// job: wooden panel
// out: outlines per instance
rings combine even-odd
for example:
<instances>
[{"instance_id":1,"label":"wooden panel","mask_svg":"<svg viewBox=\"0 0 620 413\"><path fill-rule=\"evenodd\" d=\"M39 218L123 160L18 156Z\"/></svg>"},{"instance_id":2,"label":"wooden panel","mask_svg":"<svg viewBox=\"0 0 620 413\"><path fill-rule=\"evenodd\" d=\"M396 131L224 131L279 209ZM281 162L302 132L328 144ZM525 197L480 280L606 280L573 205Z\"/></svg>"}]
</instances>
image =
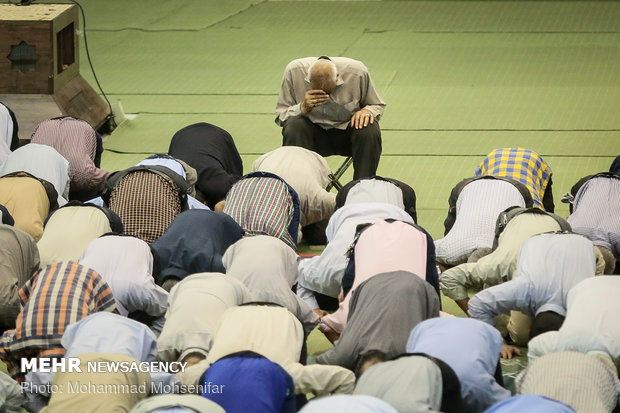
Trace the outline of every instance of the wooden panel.
<instances>
[{"instance_id":1,"label":"wooden panel","mask_svg":"<svg viewBox=\"0 0 620 413\"><path fill-rule=\"evenodd\" d=\"M110 113L109 107L106 103L82 77L78 75L72 79L61 89L53 96L64 114L77 118L85 120L95 129L99 128L104 122L106 118Z\"/></svg>"},{"instance_id":2,"label":"wooden panel","mask_svg":"<svg viewBox=\"0 0 620 413\"><path fill-rule=\"evenodd\" d=\"M78 39L74 32L74 46L75 62L59 74L56 67L56 36L58 32L73 22L74 28L78 29L78 20L77 7L70 5L33 5L26 7L18 7L13 5L1 4L0 10L0 56L4 57L10 55L12 46L17 46L22 42L33 47L38 58L33 69L20 70L12 67L11 60L4 58L0 59L0 93L16 93L51 94L60 89L79 73Z\"/></svg>"}]
</instances>

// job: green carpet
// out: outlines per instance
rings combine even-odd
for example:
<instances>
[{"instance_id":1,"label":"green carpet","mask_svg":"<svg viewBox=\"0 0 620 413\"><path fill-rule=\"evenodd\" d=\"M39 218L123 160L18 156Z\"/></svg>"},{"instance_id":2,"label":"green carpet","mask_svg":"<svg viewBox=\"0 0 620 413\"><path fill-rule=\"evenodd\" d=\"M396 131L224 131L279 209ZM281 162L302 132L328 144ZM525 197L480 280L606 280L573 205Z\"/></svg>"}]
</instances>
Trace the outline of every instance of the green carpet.
<instances>
[{"instance_id":1,"label":"green carpet","mask_svg":"<svg viewBox=\"0 0 620 413\"><path fill-rule=\"evenodd\" d=\"M106 141L102 166L109 170L125 169L151 153L167 151L170 138L179 129L194 122L210 122L228 130L234 137L248 173L254 158L281 145L281 129L274 124L274 110L285 64L297 57L327 54L353 57L365 62L387 107L381 126L383 131L383 153L377 174L399 179L415 187L420 222L436 239L441 237L450 189L461 179L471 176L481 159L495 147L521 146L537 150L552 167L556 212L567 217L568 210L558 199L582 176L607 169L613 157L620 153L620 2L604 1L344 1L154 0L147 2L81 0L87 15L89 50L102 85L113 103L120 102L126 113L138 116L121 124ZM314 332L309 344L315 354L329 347L322 337ZM81 53L81 74L94 86L85 53ZM503 363L506 377L523 367L521 360ZM450 300L444 300L444 309L454 314L463 315ZM339 156L327 159L333 171L343 160ZM346 183L352 176L352 167L341 180ZM319 253L320 249L304 248L306 252Z\"/></svg>"}]
</instances>

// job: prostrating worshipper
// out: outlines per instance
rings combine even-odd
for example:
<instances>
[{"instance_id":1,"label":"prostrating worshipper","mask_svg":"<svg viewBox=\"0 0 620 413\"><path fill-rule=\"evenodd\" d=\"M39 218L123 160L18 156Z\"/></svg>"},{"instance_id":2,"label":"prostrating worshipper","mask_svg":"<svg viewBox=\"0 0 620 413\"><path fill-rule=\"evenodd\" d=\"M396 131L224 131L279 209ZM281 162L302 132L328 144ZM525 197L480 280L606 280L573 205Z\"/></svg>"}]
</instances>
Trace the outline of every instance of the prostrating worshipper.
<instances>
[{"instance_id":1,"label":"prostrating worshipper","mask_svg":"<svg viewBox=\"0 0 620 413\"><path fill-rule=\"evenodd\" d=\"M226 131L212 124L202 122L187 126L175 133L170 143L168 154L185 162L197 171L196 196L200 201L206 203L212 210L221 201L225 199L227 193L235 182L239 180L243 174L243 166L241 158L231 135Z\"/></svg>"},{"instance_id":2,"label":"prostrating worshipper","mask_svg":"<svg viewBox=\"0 0 620 413\"><path fill-rule=\"evenodd\" d=\"M528 342L528 357L530 361L550 353L566 351L574 351L586 354L592 353L605 355L611 358L617 366L620 366L620 326L617 321L617 317L620 311L620 303L617 298L620 293L620 278L614 277L594 277L582 281L575 285L568 293L566 304L566 317L558 331L550 331L539 335Z\"/></svg>"},{"instance_id":3,"label":"prostrating worshipper","mask_svg":"<svg viewBox=\"0 0 620 413\"><path fill-rule=\"evenodd\" d=\"M98 272L101 277L107 282L112 291L116 301L119 314L147 322L157 334L160 329L167 309L168 293L155 283L153 273L158 270L158 257L154 257L152 249L148 244L136 237L116 235L105 235L90 242L80 257L79 263Z\"/></svg>"},{"instance_id":4,"label":"prostrating worshipper","mask_svg":"<svg viewBox=\"0 0 620 413\"><path fill-rule=\"evenodd\" d=\"M301 214L300 223L302 227L303 242L313 245L325 244L325 237L324 230L328 220L335 210L335 204L336 194L328 192L325 188L329 185L331 172L325 159L315 152L296 146L283 146L261 156L252 164L252 171L260 171L269 172L281 177L296 191L299 197Z\"/></svg>"},{"instance_id":5,"label":"prostrating worshipper","mask_svg":"<svg viewBox=\"0 0 620 413\"><path fill-rule=\"evenodd\" d=\"M564 230L570 230L570 227L563 218L553 214L547 213L537 208L510 208L497 216L496 234L492 253L483 256L474 262L470 262L448 269L441 274L440 283L443 294L452 299L466 312L469 299L468 294L468 289L480 290L495 285L512 278L514 272L519 251L524 242L534 235L546 232Z\"/></svg>"},{"instance_id":6,"label":"prostrating worshipper","mask_svg":"<svg viewBox=\"0 0 620 413\"><path fill-rule=\"evenodd\" d=\"M285 70L276 107L276 124L282 126L283 146L301 146L325 156L336 154L353 157L354 179L375 175L381 155L381 131L378 122L383 114L386 105L377 92L367 67L360 61L345 57L333 57L321 56L295 59L288 64Z\"/></svg>"},{"instance_id":7,"label":"prostrating worshipper","mask_svg":"<svg viewBox=\"0 0 620 413\"><path fill-rule=\"evenodd\" d=\"M301 260L299 264L299 282L297 292L313 309L320 307L315 299L314 292L337 298L341 292L342 280L348 262L346 254L354 239L358 224L373 223L380 220L389 219L399 220L413 224L413 219L404 209L402 190L393 183L383 180L372 180L370 188L364 179L360 185L353 186L348 192L346 204L337 210L330 219L326 231L326 235L328 243L322 253L318 256Z\"/></svg>"},{"instance_id":8,"label":"prostrating worshipper","mask_svg":"<svg viewBox=\"0 0 620 413\"><path fill-rule=\"evenodd\" d=\"M491 151L479 165L475 172L475 176L479 176L490 175L510 178L521 182L526 185L531 194L534 207L540 208L552 213L554 212L554 204L552 190L552 171L550 167L542 158L539 154L529 149L517 147L515 148L501 148Z\"/></svg>"},{"instance_id":9,"label":"prostrating worshipper","mask_svg":"<svg viewBox=\"0 0 620 413\"><path fill-rule=\"evenodd\" d=\"M571 288L583 280L594 277L596 268L595 248L591 241L581 235L569 233L547 233L534 236L524 243L520 251L515 274L511 280L484 290L478 293L469 301L468 315L493 326L495 316L513 311L520 311L525 317L510 318L509 329L515 331L515 335L522 338L530 336L530 331L534 318L548 316L558 315L565 318L567 297ZM526 344L520 341L520 345Z\"/></svg>"},{"instance_id":10,"label":"prostrating worshipper","mask_svg":"<svg viewBox=\"0 0 620 413\"><path fill-rule=\"evenodd\" d=\"M14 218L12 216L8 210L5 206L0 204L0 223L6 225L14 226L15 224Z\"/></svg>"},{"instance_id":11,"label":"prostrating worshipper","mask_svg":"<svg viewBox=\"0 0 620 413\"><path fill-rule=\"evenodd\" d=\"M263 356L252 351L243 351L228 355L218 360L209 367L200 378L201 395L223 407L227 413L259 412L264 413L293 413L297 411L296 405L295 386L291 377L282 367Z\"/></svg>"},{"instance_id":12,"label":"prostrating worshipper","mask_svg":"<svg viewBox=\"0 0 620 413\"><path fill-rule=\"evenodd\" d=\"M57 193L52 184L44 180L35 177L25 172L15 172L0 177L0 202L6 209L9 215L12 217L14 226L26 232L33 237L35 241L39 240L43 233L44 223L50 212L58 208Z\"/></svg>"},{"instance_id":13,"label":"prostrating worshipper","mask_svg":"<svg viewBox=\"0 0 620 413\"><path fill-rule=\"evenodd\" d=\"M233 186L226 196L223 212L231 216L243 229L247 235L269 235L280 239L296 251L297 246L300 216L299 198L294 189L278 176L267 172L254 172L246 175Z\"/></svg>"},{"instance_id":14,"label":"prostrating worshipper","mask_svg":"<svg viewBox=\"0 0 620 413\"><path fill-rule=\"evenodd\" d=\"M316 358L317 363L324 364L338 365L352 370L361 356L368 350L380 350L390 358L404 353L409 334L416 325L426 319L439 316L439 298L435 290L425 281L416 275L405 271L396 271L376 275L361 284L354 292L351 300L347 323L334 347Z\"/></svg>"},{"instance_id":15,"label":"prostrating worshipper","mask_svg":"<svg viewBox=\"0 0 620 413\"><path fill-rule=\"evenodd\" d=\"M321 330L329 338L335 338L341 333L347 322L350 302L354 292L363 282L378 274L397 271L405 271L426 280L436 291L439 298L439 288L437 270L434 258L434 248L432 239L428 233L419 226L401 221L382 220L362 228L358 227L358 232L351 247L349 257L349 263L342 280L344 298L336 312L322 317L321 322Z\"/></svg>"},{"instance_id":16,"label":"prostrating worshipper","mask_svg":"<svg viewBox=\"0 0 620 413\"><path fill-rule=\"evenodd\" d=\"M498 402L510 397L510 392L502 387L503 383L499 361L503 341L499 332L495 328L477 320L453 317L454 318L437 318L421 322L412 331L407 344L407 353L423 353L443 361L453 369L460 381L462 398L465 405L465 411L480 412Z\"/></svg>"},{"instance_id":17,"label":"prostrating worshipper","mask_svg":"<svg viewBox=\"0 0 620 413\"><path fill-rule=\"evenodd\" d=\"M8 155L13 151L19 147L19 140L18 133L19 127L15 115L12 110L1 102L0 103L0 164L2 164Z\"/></svg>"},{"instance_id":18,"label":"prostrating worshipper","mask_svg":"<svg viewBox=\"0 0 620 413\"><path fill-rule=\"evenodd\" d=\"M173 284L191 274L203 272L225 272L222 259L227 248L242 238L244 231L231 217L223 213L204 210L190 210L179 214L170 224L165 233L151 244L160 257L161 273L156 282L169 292Z\"/></svg>"},{"instance_id":19,"label":"prostrating worshipper","mask_svg":"<svg viewBox=\"0 0 620 413\"><path fill-rule=\"evenodd\" d=\"M520 394L497 403L485 411L485 413L521 413L525 412L532 413L575 413L575 411L569 406L559 401L543 396L527 394Z\"/></svg>"},{"instance_id":20,"label":"prostrating worshipper","mask_svg":"<svg viewBox=\"0 0 620 413\"><path fill-rule=\"evenodd\" d=\"M66 353L60 342L67 326L93 313L101 311L116 312L116 304L111 290L104 280L94 271L75 262L53 263L35 273L19 292L22 308L16 320L16 328L5 332L0 339L0 360L6 363L8 371L16 380L21 381L27 372L21 370L20 358L60 358Z\"/></svg>"},{"instance_id":21,"label":"prostrating worshipper","mask_svg":"<svg viewBox=\"0 0 620 413\"><path fill-rule=\"evenodd\" d=\"M49 384L56 390L52 393L28 393L30 400L30 406L35 408L51 396L46 412L99 411L128 411L140 400L152 393L157 394L178 387L178 381L171 372L162 371L143 371L149 366L139 364L154 362L157 351L156 337L145 325L120 315L104 312L97 312L68 326L60 342L66 351L65 358L78 359L81 372L75 371L58 371L54 373L30 372L25 379L32 384L32 389L47 389ZM88 362L101 366L105 366L109 363L125 363L131 371L126 373L122 367L115 371L110 367L97 367L107 371L91 371ZM88 385L89 391L75 391L76 385ZM136 374L135 369L140 369L141 375ZM174 366L175 371L182 366Z\"/></svg>"},{"instance_id":22,"label":"prostrating worshipper","mask_svg":"<svg viewBox=\"0 0 620 413\"><path fill-rule=\"evenodd\" d=\"M60 153L50 146L31 143L17 149L8 156L3 164L0 165L0 176L4 176L16 172L25 172L39 179L44 180L53 185L57 195L57 202L58 206L62 206L68 202L70 186L69 167L69 163Z\"/></svg>"},{"instance_id":23,"label":"prostrating worshipper","mask_svg":"<svg viewBox=\"0 0 620 413\"><path fill-rule=\"evenodd\" d=\"M359 377L353 394L374 396L388 403L402 413L415 413L425 411L439 411L447 413L462 413L464 409L459 379L449 365L438 359L421 353L413 354L404 354L390 360L382 360L384 353L370 351L360 360L359 367L364 370Z\"/></svg>"},{"instance_id":24,"label":"prostrating worshipper","mask_svg":"<svg viewBox=\"0 0 620 413\"><path fill-rule=\"evenodd\" d=\"M396 409L385 402L375 397L364 395L335 395L332 396L313 399L299 411L302 413L398 413Z\"/></svg>"},{"instance_id":25,"label":"prostrating worshipper","mask_svg":"<svg viewBox=\"0 0 620 413\"><path fill-rule=\"evenodd\" d=\"M618 378L618 372L613 362L606 355L598 354L589 355L576 352L559 352L544 356L528 364L525 370L521 372L515 381L517 393L542 395L562 402L570 406L577 412L600 413L608 413L617 408L620 391L620 382Z\"/></svg>"},{"instance_id":26,"label":"prostrating worshipper","mask_svg":"<svg viewBox=\"0 0 620 413\"><path fill-rule=\"evenodd\" d=\"M501 212L512 206L523 207L532 207L532 198L526 186L520 182L512 179L492 176L481 176L462 180L452 189L449 200L449 207L448 215L444 223L445 230L444 237L435 241L437 261L444 266L449 267L465 263L473 252L481 248L486 248L490 250L493 245L497 218Z\"/></svg>"},{"instance_id":27,"label":"prostrating worshipper","mask_svg":"<svg viewBox=\"0 0 620 413\"><path fill-rule=\"evenodd\" d=\"M54 262L67 261L78 261L80 257L90 242L102 235L109 232L123 233L123 226L119 217L111 210L88 203L84 204L78 201L73 201L51 213L47 219L41 239L37 243L41 260L41 268Z\"/></svg>"},{"instance_id":28,"label":"prostrating worshipper","mask_svg":"<svg viewBox=\"0 0 620 413\"><path fill-rule=\"evenodd\" d=\"M296 317L285 308L274 304L247 304L242 306L229 308L223 315L211 349L206 360L185 369L184 373L177 374L184 384L196 384L205 369L223 357L243 351L252 351L258 353L281 366L293 379L296 394L312 393L316 395L335 393L350 393L354 387L355 377L351 371L337 366L312 364L305 366L300 361L305 341L302 325Z\"/></svg>"},{"instance_id":29,"label":"prostrating worshipper","mask_svg":"<svg viewBox=\"0 0 620 413\"><path fill-rule=\"evenodd\" d=\"M298 255L287 245L277 238L263 235L258 235L251 237L246 237L238 241L228 248L222 260L228 277L234 277L243 283L253 295L255 301L270 302L278 304L286 308L300 320L307 336L317 325L319 321L318 315L298 296L292 291L292 287L297 283L298 273Z\"/></svg>"},{"instance_id":30,"label":"prostrating worshipper","mask_svg":"<svg viewBox=\"0 0 620 413\"><path fill-rule=\"evenodd\" d=\"M253 301L253 296L243 284L235 278L219 273L199 273L187 276L177 284L170 292L168 299L168 309L165 315L165 323L157 343L159 359L168 362L178 361L195 363L207 357L210 350L224 312L229 308Z\"/></svg>"},{"instance_id":31,"label":"prostrating worshipper","mask_svg":"<svg viewBox=\"0 0 620 413\"><path fill-rule=\"evenodd\" d=\"M203 397L192 394L174 395L170 394L168 395L159 395L150 397L141 401L133 407L130 413L219 413L227 413L224 409L217 404Z\"/></svg>"},{"instance_id":32,"label":"prostrating worshipper","mask_svg":"<svg viewBox=\"0 0 620 413\"><path fill-rule=\"evenodd\" d=\"M174 159L162 158L154 158L136 166L112 174L107 178L105 191L102 196L104 203L121 218L124 226L125 234L136 236L146 242L150 243L162 236L174 218L183 211L189 209L188 198L192 191L192 185L184 178L182 165Z\"/></svg>"},{"instance_id":33,"label":"prostrating worshipper","mask_svg":"<svg viewBox=\"0 0 620 413\"><path fill-rule=\"evenodd\" d=\"M615 269L617 265L617 261L620 257L620 170L618 174L608 173L602 173L592 176L580 185L572 203L572 212L567 220L575 233L581 234L589 238L600 250L605 260L605 274L619 273Z\"/></svg>"},{"instance_id":34,"label":"prostrating worshipper","mask_svg":"<svg viewBox=\"0 0 620 413\"><path fill-rule=\"evenodd\" d=\"M23 410L23 406L26 401L21 385L4 373L0 372L0 407L3 413L21 413Z\"/></svg>"},{"instance_id":35,"label":"prostrating worshipper","mask_svg":"<svg viewBox=\"0 0 620 413\"><path fill-rule=\"evenodd\" d=\"M377 176L362 178L354 180L348 183L341 188L336 195L336 210L347 204L367 202L383 202L398 205L403 205L403 209L410 215L414 222L417 222L416 199L416 195L414 189L409 185L396 179ZM400 191L395 190L392 185L387 185L384 183L390 183L399 188ZM353 192L349 199L349 192Z\"/></svg>"},{"instance_id":36,"label":"prostrating worshipper","mask_svg":"<svg viewBox=\"0 0 620 413\"><path fill-rule=\"evenodd\" d=\"M109 175L107 171L100 169L101 155L103 151L102 138L86 121L67 116L45 120L38 125L31 139L31 143L46 145L53 147L69 162L70 188L70 199L85 201L99 195L103 191L105 179Z\"/></svg>"},{"instance_id":37,"label":"prostrating worshipper","mask_svg":"<svg viewBox=\"0 0 620 413\"><path fill-rule=\"evenodd\" d=\"M27 233L17 228L2 224L0 229L0 331L15 328L15 321L21 309L18 292L26 283L39 267L39 253L34 239Z\"/></svg>"}]
</instances>

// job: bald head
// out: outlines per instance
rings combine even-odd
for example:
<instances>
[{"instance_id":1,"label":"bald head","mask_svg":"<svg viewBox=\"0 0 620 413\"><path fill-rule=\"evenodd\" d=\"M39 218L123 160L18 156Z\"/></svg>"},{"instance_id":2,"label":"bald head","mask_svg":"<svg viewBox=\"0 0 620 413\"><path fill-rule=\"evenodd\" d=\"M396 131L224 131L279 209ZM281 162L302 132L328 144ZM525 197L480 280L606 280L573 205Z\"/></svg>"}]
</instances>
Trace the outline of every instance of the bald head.
<instances>
[{"instance_id":1,"label":"bald head","mask_svg":"<svg viewBox=\"0 0 620 413\"><path fill-rule=\"evenodd\" d=\"M323 90L325 93L329 94L333 92L336 86L336 82L338 74L336 66L331 60L323 59L319 59L310 66L309 73L311 88Z\"/></svg>"}]
</instances>

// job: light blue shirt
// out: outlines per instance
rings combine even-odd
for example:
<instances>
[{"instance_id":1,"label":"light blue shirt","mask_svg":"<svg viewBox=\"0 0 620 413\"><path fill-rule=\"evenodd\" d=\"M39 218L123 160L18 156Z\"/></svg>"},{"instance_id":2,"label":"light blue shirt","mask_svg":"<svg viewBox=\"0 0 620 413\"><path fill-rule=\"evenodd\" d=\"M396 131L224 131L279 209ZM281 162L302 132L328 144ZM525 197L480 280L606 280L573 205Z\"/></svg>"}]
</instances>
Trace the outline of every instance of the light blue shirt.
<instances>
[{"instance_id":1,"label":"light blue shirt","mask_svg":"<svg viewBox=\"0 0 620 413\"><path fill-rule=\"evenodd\" d=\"M494 377L503 345L503 340L499 332L493 327L476 320L456 317L454 318L433 318L419 323L412 331L408 341L406 349L408 353L424 353L444 361L452 368L460 380L462 397L469 410L479 412L499 401L503 400L511 396L510 392L499 385Z\"/></svg>"},{"instance_id":2,"label":"light blue shirt","mask_svg":"<svg viewBox=\"0 0 620 413\"><path fill-rule=\"evenodd\" d=\"M487 413L521 413L525 412L530 413L575 413L575 411L569 406L553 399L537 395L523 394L515 396L496 404L484 412Z\"/></svg>"},{"instance_id":3,"label":"light blue shirt","mask_svg":"<svg viewBox=\"0 0 620 413\"><path fill-rule=\"evenodd\" d=\"M334 395L336 396L325 397L314 399L304 406L299 413L398 413L395 409L387 403L379 399L372 396L362 395Z\"/></svg>"},{"instance_id":4,"label":"light blue shirt","mask_svg":"<svg viewBox=\"0 0 620 413\"><path fill-rule=\"evenodd\" d=\"M468 303L468 313L472 317L492 325L495 316L515 310L533 317L542 312L551 311L563 316L566 314L566 303L568 293L572 287L581 281L595 276L596 258L592 242L583 236L575 234L546 233L534 236L523 244L518 257L516 274L512 280L484 290L475 295Z\"/></svg>"}]
</instances>

